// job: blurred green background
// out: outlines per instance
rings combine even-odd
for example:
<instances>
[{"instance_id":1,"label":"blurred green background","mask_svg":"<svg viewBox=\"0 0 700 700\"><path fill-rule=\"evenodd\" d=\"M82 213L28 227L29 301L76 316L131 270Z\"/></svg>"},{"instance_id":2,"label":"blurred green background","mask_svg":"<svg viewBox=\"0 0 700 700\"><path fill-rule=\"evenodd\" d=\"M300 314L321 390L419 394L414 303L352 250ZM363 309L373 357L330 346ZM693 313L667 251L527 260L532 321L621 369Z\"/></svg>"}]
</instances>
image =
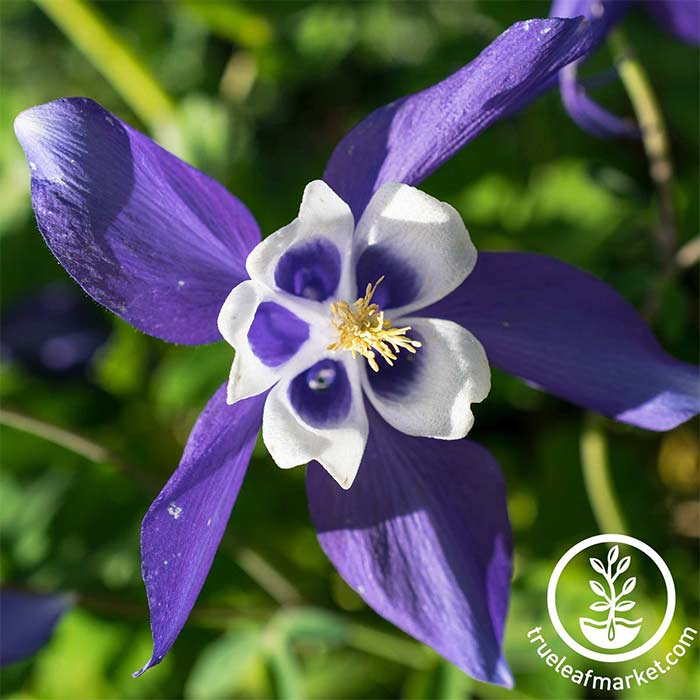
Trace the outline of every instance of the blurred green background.
<instances>
[{"instance_id":1,"label":"blurred green background","mask_svg":"<svg viewBox=\"0 0 700 700\"><path fill-rule=\"evenodd\" d=\"M2 428L0 488L3 583L38 591L74 591L80 600L39 655L3 671L2 695L14 698L521 698L585 697L544 666L527 642L526 631L540 623L555 651L566 652L546 618L546 583L556 561L574 542L602 531L623 529L659 550L675 575L679 601L672 634L635 666L668 651L686 624L698 628L699 445L696 422L660 435L595 418L495 370L493 392L479 411L472 436L493 451L506 473L516 546L515 579L505 647L518 684L513 692L474 682L372 613L335 573L318 546L307 515L303 469L278 471L259 444L224 541L193 614L165 662L136 681L130 676L151 654L146 601L139 573L139 524L153 496L176 466L189 430L205 401L227 375L232 354L228 346L177 347L146 337L87 301L65 317L72 330L105 339L86 365L64 371L39 351L58 333L37 309L37 293L72 286L41 240L30 209L28 168L12 132L12 119L24 108L63 96L89 96L222 182L248 205L268 234L295 217L304 185L319 176L334 145L353 124L378 106L435 82L470 60L513 21L548 15L547 2L322 3L318 2L30 2L2 0L0 172L3 318L16 324L3 337L2 396L4 424L32 417L40 423ZM689 243L698 233L698 52L669 38L641 13L632 13L623 28L653 86L668 124L676 170L673 184L678 224L674 273L665 275L654 240L657 206L642 146L637 142L596 140L569 121L555 92L483 134L424 184L424 190L458 207L479 249L543 251L596 273L647 314L665 349L688 362L697 359L698 280ZM691 698L700 690L696 645L693 655L646 689L624 691L624 697ZM601 100L620 113L631 114L624 88L615 81L600 90ZM605 46L583 69L589 75L612 65ZM664 602L641 590L638 599L649 610Z\"/></svg>"}]
</instances>

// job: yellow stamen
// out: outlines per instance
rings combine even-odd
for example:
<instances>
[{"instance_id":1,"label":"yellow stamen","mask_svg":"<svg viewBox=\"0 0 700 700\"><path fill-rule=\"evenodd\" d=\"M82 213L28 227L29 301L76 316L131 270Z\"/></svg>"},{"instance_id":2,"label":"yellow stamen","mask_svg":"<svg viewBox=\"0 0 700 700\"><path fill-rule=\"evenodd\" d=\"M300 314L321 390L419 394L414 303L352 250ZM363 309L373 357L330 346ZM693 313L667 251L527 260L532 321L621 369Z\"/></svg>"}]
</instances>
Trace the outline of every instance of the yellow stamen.
<instances>
[{"instance_id":1,"label":"yellow stamen","mask_svg":"<svg viewBox=\"0 0 700 700\"><path fill-rule=\"evenodd\" d=\"M368 283L364 296L356 300L352 306L345 301L330 303L333 316L331 323L339 331L339 339L327 347L330 351L344 350L350 351L354 359L358 354L366 358L369 365L376 373L380 370L376 360L377 352L391 366L397 358L397 354L402 348L414 354L417 348L421 347L421 343L406 336L411 327L394 328L376 303L370 303L378 286L385 277L381 276L374 285Z\"/></svg>"}]
</instances>

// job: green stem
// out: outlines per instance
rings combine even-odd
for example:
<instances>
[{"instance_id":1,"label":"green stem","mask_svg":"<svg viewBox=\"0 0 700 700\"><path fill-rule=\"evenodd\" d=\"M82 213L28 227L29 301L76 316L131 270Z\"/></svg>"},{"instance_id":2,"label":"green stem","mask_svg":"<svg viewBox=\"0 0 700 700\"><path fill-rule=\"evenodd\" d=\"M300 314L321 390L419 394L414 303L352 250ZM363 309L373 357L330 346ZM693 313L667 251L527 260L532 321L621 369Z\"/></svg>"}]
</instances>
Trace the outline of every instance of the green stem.
<instances>
[{"instance_id":1,"label":"green stem","mask_svg":"<svg viewBox=\"0 0 700 700\"><path fill-rule=\"evenodd\" d=\"M189 614L188 623L206 629L226 630L230 627L232 622L240 620L263 621L271 614L266 610L256 610L246 609L245 613L226 608L198 606ZM78 604L83 608L100 614L123 619L124 618L138 620L143 620L144 609L142 604L123 600L109 594L93 593L78 593L77 598Z\"/></svg>"},{"instance_id":2,"label":"green stem","mask_svg":"<svg viewBox=\"0 0 700 700\"><path fill-rule=\"evenodd\" d=\"M6 409L0 409L0 424L19 430L62 447L95 463L111 464L150 492L157 491L159 487L153 480L103 446L65 429L30 416ZM229 535L224 535L222 546L234 559L240 568L278 603L285 604L293 604L301 601L301 596L293 585L258 553L248 547L239 546Z\"/></svg>"},{"instance_id":3,"label":"green stem","mask_svg":"<svg viewBox=\"0 0 700 700\"><path fill-rule=\"evenodd\" d=\"M420 669L428 668L431 664L431 660L424 647L418 644L364 625L356 624L348 624L347 635L347 641L348 645L369 654L413 668Z\"/></svg>"},{"instance_id":4,"label":"green stem","mask_svg":"<svg viewBox=\"0 0 700 700\"><path fill-rule=\"evenodd\" d=\"M303 602L302 596L298 589L265 559L259 553L248 547L240 545L229 535L225 535L222 541L222 548L235 558L238 565L246 574L266 591L271 598L281 605L297 605Z\"/></svg>"},{"instance_id":5,"label":"green stem","mask_svg":"<svg viewBox=\"0 0 700 700\"><path fill-rule=\"evenodd\" d=\"M442 661L440 666L437 696L438 700L457 700L464 698L471 697L470 692L474 684L473 680L457 667L446 661Z\"/></svg>"},{"instance_id":6,"label":"green stem","mask_svg":"<svg viewBox=\"0 0 700 700\"><path fill-rule=\"evenodd\" d=\"M146 67L109 25L105 18L83 0L33 0L82 52L103 75L142 121L152 130L174 120L174 103L156 81Z\"/></svg>"},{"instance_id":7,"label":"green stem","mask_svg":"<svg viewBox=\"0 0 700 700\"><path fill-rule=\"evenodd\" d=\"M603 427L602 419L591 415L586 421L580 440L580 452L584 483L589 501L599 530L603 533L625 534L627 530L616 496L610 473L607 440Z\"/></svg>"},{"instance_id":8,"label":"green stem","mask_svg":"<svg viewBox=\"0 0 700 700\"><path fill-rule=\"evenodd\" d=\"M95 463L112 465L147 488L152 488L154 484L137 469L123 460L105 447L68 430L35 418L7 409L0 409L0 425L4 425L40 438L66 449Z\"/></svg>"},{"instance_id":9,"label":"green stem","mask_svg":"<svg viewBox=\"0 0 700 700\"><path fill-rule=\"evenodd\" d=\"M662 293L675 272L676 265L675 252L677 244L677 219L673 185L673 166L667 130L661 109L648 77L621 30L617 29L611 33L609 41L616 60L617 69L630 100L638 122L644 147L649 164L649 173L655 188L658 207L658 224L652 231L659 259L660 276L645 305L645 315L652 318L658 312Z\"/></svg>"}]
</instances>

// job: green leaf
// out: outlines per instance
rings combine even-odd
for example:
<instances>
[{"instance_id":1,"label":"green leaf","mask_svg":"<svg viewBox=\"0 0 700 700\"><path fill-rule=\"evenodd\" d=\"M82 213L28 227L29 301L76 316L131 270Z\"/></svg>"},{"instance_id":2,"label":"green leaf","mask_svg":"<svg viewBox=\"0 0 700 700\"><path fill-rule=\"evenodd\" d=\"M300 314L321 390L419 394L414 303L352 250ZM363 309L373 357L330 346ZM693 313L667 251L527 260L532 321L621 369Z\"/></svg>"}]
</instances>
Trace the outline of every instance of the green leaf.
<instances>
[{"instance_id":1,"label":"green leaf","mask_svg":"<svg viewBox=\"0 0 700 700\"><path fill-rule=\"evenodd\" d=\"M203 405L228 376L234 352L226 343L221 342L206 346L183 348L172 351L162 360L153 380L154 402L158 415L164 419L182 416L183 412Z\"/></svg>"},{"instance_id":2,"label":"green leaf","mask_svg":"<svg viewBox=\"0 0 700 700\"><path fill-rule=\"evenodd\" d=\"M236 692L256 664L262 658L261 633L260 627L252 623L246 623L233 628L207 647L197 658L185 688L185 697L203 700L226 697Z\"/></svg>"},{"instance_id":3,"label":"green leaf","mask_svg":"<svg viewBox=\"0 0 700 700\"><path fill-rule=\"evenodd\" d=\"M71 476L58 469L49 469L33 480L21 482L8 472L3 472L0 476L0 501L3 505L0 509L0 526L5 538L9 541L12 553L17 562L25 566L34 566L45 557L50 547L51 539L50 528L56 514L61 505L65 494L73 482Z\"/></svg>"},{"instance_id":4,"label":"green leaf","mask_svg":"<svg viewBox=\"0 0 700 700\"><path fill-rule=\"evenodd\" d=\"M469 693L474 685L474 681L455 666L436 656L434 666L429 669L415 672L409 676L405 685L403 695L408 700L458 700L469 697Z\"/></svg>"},{"instance_id":5,"label":"green leaf","mask_svg":"<svg viewBox=\"0 0 700 700\"><path fill-rule=\"evenodd\" d=\"M281 700L299 700L304 697L302 675L298 664L287 644L283 639L268 649L266 655L268 667L275 689L275 696Z\"/></svg>"},{"instance_id":6,"label":"green leaf","mask_svg":"<svg viewBox=\"0 0 700 700\"><path fill-rule=\"evenodd\" d=\"M75 609L65 616L48 647L39 655L32 680L32 686L36 696L46 700L69 698L73 700L91 700L102 697L117 697L117 693L107 677L108 668L124 647L125 640L123 628L97 619L85 611Z\"/></svg>"},{"instance_id":7,"label":"green leaf","mask_svg":"<svg viewBox=\"0 0 700 700\"><path fill-rule=\"evenodd\" d=\"M341 644L347 635L347 624L338 616L321 610L310 608L295 608L281 613L276 617L274 623L283 633L286 638L293 643L302 642L321 642L325 644Z\"/></svg>"},{"instance_id":8,"label":"green leaf","mask_svg":"<svg viewBox=\"0 0 700 700\"><path fill-rule=\"evenodd\" d=\"M272 618L265 633L265 645L268 668L278 697L290 700L303 697L304 680L300 665L294 653L295 645L299 644L336 645L343 642L348 629L340 617L312 608L294 608L281 612Z\"/></svg>"},{"instance_id":9,"label":"green leaf","mask_svg":"<svg viewBox=\"0 0 700 700\"><path fill-rule=\"evenodd\" d=\"M118 396L124 396L132 394L140 390L144 383L148 354L147 338L123 321L115 320L114 330L107 345L100 350L93 363L92 372L93 377L97 384L107 391Z\"/></svg>"},{"instance_id":10,"label":"green leaf","mask_svg":"<svg viewBox=\"0 0 700 700\"><path fill-rule=\"evenodd\" d=\"M273 30L271 25L265 17L254 11L248 6L229 0L209 0L205 3L198 0L183 0L183 4L189 10L215 34L236 44L249 48L258 48L268 45L273 37Z\"/></svg>"},{"instance_id":11,"label":"green leaf","mask_svg":"<svg viewBox=\"0 0 700 700\"><path fill-rule=\"evenodd\" d=\"M295 40L300 53L322 65L325 70L329 70L333 65L347 54L356 42L357 24L354 8L340 4L321 4L311 6L304 11L297 27Z\"/></svg>"}]
</instances>

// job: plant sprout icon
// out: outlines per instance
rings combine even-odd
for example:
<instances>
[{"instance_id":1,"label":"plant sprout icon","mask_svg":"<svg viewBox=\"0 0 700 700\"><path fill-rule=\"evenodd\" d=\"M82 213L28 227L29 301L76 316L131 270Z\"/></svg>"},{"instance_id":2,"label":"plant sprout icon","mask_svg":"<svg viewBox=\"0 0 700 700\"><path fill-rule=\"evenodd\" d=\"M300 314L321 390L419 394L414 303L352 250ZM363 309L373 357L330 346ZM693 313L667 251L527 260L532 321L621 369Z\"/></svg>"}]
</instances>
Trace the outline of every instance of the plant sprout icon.
<instances>
[{"instance_id":1,"label":"plant sprout icon","mask_svg":"<svg viewBox=\"0 0 700 700\"><path fill-rule=\"evenodd\" d=\"M626 579L617 594L616 581L630 567L631 557L626 556L619 560L619 546L615 545L607 554L607 568L601 560L594 557L589 559L591 567L605 579L607 590L598 580L589 580L589 584L594 593L602 599L591 604L590 609L596 612L607 612L606 620L600 621L589 618L579 618L580 628L586 639L598 647L609 649L618 649L628 645L636 638L641 628L642 618L631 620L616 614L630 610L637 604L633 601L623 599L633 591L636 585L636 577L630 577Z\"/></svg>"}]
</instances>

